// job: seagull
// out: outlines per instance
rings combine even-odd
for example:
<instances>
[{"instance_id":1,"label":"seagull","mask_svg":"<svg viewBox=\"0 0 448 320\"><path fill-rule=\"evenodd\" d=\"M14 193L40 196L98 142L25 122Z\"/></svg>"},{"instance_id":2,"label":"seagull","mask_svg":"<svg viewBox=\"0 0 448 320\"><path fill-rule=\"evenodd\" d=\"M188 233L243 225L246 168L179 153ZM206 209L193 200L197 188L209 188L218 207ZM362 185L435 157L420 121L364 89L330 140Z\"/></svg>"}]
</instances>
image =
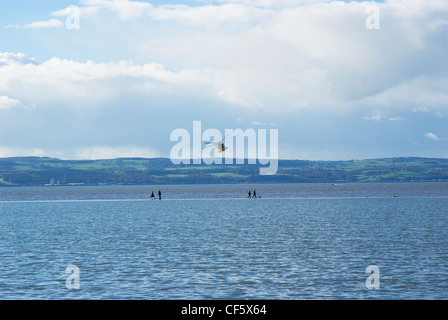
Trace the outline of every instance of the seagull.
<instances>
[{"instance_id":1,"label":"seagull","mask_svg":"<svg viewBox=\"0 0 448 320\"><path fill-rule=\"evenodd\" d=\"M218 150L218 152L224 152L224 151L229 148L225 146L224 141L227 137L226 135L220 142L206 142L206 144L202 149L213 146L216 146Z\"/></svg>"}]
</instances>

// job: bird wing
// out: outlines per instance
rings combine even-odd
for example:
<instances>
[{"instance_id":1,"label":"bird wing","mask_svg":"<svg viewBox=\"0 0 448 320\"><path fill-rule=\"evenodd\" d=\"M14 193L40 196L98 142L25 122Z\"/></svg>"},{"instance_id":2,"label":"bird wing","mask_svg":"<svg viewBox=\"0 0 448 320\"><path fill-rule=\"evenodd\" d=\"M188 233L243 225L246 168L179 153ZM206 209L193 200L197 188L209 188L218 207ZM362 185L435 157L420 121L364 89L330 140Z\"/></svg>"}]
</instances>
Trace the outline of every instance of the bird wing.
<instances>
[{"instance_id":1,"label":"bird wing","mask_svg":"<svg viewBox=\"0 0 448 320\"><path fill-rule=\"evenodd\" d=\"M210 143L208 144L207 145L202 147L201 149L208 148L208 147L212 147L215 145L211 143Z\"/></svg>"}]
</instances>

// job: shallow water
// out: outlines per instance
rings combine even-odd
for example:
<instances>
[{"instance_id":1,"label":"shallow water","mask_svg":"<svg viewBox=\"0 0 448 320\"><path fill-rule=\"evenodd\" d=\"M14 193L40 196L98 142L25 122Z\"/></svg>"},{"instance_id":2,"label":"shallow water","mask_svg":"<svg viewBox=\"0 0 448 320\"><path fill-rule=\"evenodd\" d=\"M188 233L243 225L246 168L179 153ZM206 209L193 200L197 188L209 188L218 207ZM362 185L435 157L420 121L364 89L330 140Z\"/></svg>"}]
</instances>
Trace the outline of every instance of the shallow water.
<instances>
[{"instance_id":1,"label":"shallow water","mask_svg":"<svg viewBox=\"0 0 448 320\"><path fill-rule=\"evenodd\" d=\"M245 199L248 189L255 186L164 186L162 201L147 200L148 190L157 188L148 186L132 187L14 188L0 189L0 288L0 299L321 299L448 299L448 198L445 194L447 184L433 184L317 185L260 185L256 187L261 199ZM75 265L79 270L79 289L67 289L67 265ZM366 267L376 265L379 270L379 289L368 289ZM230 199L218 199L227 193Z\"/></svg>"},{"instance_id":2,"label":"shallow water","mask_svg":"<svg viewBox=\"0 0 448 320\"><path fill-rule=\"evenodd\" d=\"M305 198L338 197L433 197L448 196L448 183L345 183L339 184L319 183L314 184L236 184L206 185L202 184L194 185L134 186L70 186L48 187L20 187L0 188L0 201L71 200L100 200L149 199L152 191L157 196L157 191L161 190L163 199L236 199L247 198L249 191L256 190L258 197L267 198Z\"/></svg>"}]
</instances>

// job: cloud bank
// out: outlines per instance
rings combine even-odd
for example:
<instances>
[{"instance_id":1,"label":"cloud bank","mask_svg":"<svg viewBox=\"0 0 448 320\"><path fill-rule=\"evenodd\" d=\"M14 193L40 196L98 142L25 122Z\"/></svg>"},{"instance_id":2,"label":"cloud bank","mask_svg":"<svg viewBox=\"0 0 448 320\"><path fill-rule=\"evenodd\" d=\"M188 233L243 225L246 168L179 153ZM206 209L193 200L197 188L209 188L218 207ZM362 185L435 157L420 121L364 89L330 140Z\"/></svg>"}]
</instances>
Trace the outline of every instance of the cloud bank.
<instances>
[{"instance_id":1,"label":"cloud bank","mask_svg":"<svg viewBox=\"0 0 448 320\"><path fill-rule=\"evenodd\" d=\"M84 0L78 5L82 25L79 31L68 31L61 27L72 11L65 7L48 13L51 19L26 24L37 31L55 31L54 45L35 56L32 50L25 53L0 52L0 124L12 130L11 120L26 126L28 117L41 120L41 126L63 126L78 130L85 125L90 134L64 133L74 148L89 150L94 155L99 148L129 148L137 144L148 154L168 155L168 150L156 141L134 137L136 133L153 136L199 119L232 127L231 119L247 119L246 123L238 120L236 125L275 124L286 129L285 153L301 158L300 149L312 158L312 146L322 146L314 154L336 154L345 142L359 158L368 144L383 140L384 131L406 140L404 144L412 147L401 149L404 154L426 154L424 149L416 149L418 139L437 140L423 134L439 128L439 122L448 111L448 61L445 57L448 48L448 2L439 0L387 1L383 3L359 2L288 0L279 1L221 0L218 5L198 1L198 5L153 5L147 2L122 0ZM366 7L376 5L380 14L380 30L370 30L366 26ZM135 123L127 132L121 131L121 139L115 134L122 118ZM138 130L143 116L151 120L156 113L159 121ZM337 136L341 144L323 145ZM110 142L102 132L112 132ZM294 137L308 135L309 142ZM445 129L440 128L441 137L446 135ZM357 141L357 136L372 140ZM389 150L397 150L398 141Z\"/></svg>"}]
</instances>

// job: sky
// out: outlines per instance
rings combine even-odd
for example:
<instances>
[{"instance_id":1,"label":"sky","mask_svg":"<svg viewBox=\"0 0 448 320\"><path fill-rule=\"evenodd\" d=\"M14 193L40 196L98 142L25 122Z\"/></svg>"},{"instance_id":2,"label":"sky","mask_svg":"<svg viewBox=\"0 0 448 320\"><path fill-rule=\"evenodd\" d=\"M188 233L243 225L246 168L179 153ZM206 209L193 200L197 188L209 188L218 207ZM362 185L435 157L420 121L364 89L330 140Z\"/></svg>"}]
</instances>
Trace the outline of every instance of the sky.
<instances>
[{"instance_id":1,"label":"sky","mask_svg":"<svg viewBox=\"0 0 448 320\"><path fill-rule=\"evenodd\" d=\"M73 0L44 1L0 1L0 157L25 156L46 156L64 159L99 159L123 157L168 157L174 144L169 138L174 129L183 128L192 132L193 121L202 121L202 129L255 129L278 130L280 159L341 160L415 156L448 158L448 0L327 1L323 0L191 0L187 1Z\"/></svg>"}]
</instances>

